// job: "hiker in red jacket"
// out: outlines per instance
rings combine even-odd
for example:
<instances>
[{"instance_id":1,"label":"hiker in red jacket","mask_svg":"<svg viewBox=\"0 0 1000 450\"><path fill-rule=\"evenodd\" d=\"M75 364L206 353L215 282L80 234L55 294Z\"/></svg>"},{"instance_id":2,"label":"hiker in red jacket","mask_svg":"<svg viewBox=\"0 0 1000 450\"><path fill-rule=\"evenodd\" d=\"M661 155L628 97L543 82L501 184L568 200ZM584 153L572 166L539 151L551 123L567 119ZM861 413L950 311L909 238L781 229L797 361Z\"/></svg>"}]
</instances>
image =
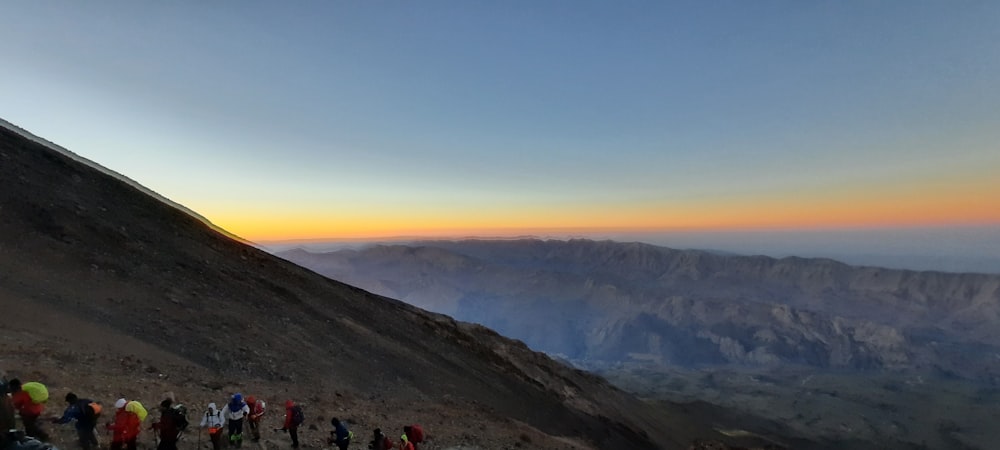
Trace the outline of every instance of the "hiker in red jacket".
<instances>
[{"instance_id":1,"label":"hiker in red jacket","mask_svg":"<svg viewBox=\"0 0 1000 450\"><path fill-rule=\"evenodd\" d=\"M403 426L404 436L412 444L413 450L418 450L419 446L424 440L424 434L423 430L421 426L417 424Z\"/></svg>"},{"instance_id":2,"label":"hiker in red jacket","mask_svg":"<svg viewBox=\"0 0 1000 450\"><path fill-rule=\"evenodd\" d=\"M266 405L264 401L251 395L247 397L246 402L250 412L247 417L247 422L251 432L253 442L258 442L260 439L260 422L265 411Z\"/></svg>"},{"instance_id":3,"label":"hiker in red jacket","mask_svg":"<svg viewBox=\"0 0 1000 450\"><path fill-rule=\"evenodd\" d=\"M289 433L292 443L292 448L298 448L299 446L297 430L302 421L301 410L292 400L287 400L285 404L286 412L284 426L281 430Z\"/></svg>"},{"instance_id":4,"label":"hiker in red jacket","mask_svg":"<svg viewBox=\"0 0 1000 450\"><path fill-rule=\"evenodd\" d=\"M141 422L137 414L126 409L127 402L123 397L115 402L116 411L113 422L106 424L107 429L113 431L111 447L111 450L122 450L123 446L130 450L136 450L137 446L137 439L140 432Z\"/></svg>"},{"instance_id":5,"label":"hiker in red jacket","mask_svg":"<svg viewBox=\"0 0 1000 450\"><path fill-rule=\"evenodd\" d=\"M9 381L9 389L12 394L12 399L13 405L21 417L25 430L25 434L41 441L48 441L48 435L40 427L38 420L44 410L44 403L35 403L28 392L22 389L21 381L15 378Z\"/></svg>"}]
</instances>

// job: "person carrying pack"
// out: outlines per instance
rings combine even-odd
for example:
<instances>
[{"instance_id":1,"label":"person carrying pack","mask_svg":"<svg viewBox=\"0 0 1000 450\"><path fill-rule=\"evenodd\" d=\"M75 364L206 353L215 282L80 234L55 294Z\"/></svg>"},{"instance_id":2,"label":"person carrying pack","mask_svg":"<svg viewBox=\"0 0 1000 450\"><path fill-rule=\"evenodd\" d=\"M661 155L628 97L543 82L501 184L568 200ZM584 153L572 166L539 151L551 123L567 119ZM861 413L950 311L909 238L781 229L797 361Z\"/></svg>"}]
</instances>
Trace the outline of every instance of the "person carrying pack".
<instances>
[{"instance_id":1,"label":"person carrying pack","mask_svg":"<svg viewBox=\"0 0 1000 450\"><path fill-rule=\"evenodd\" d=\"M388 450L393 448L393 442L382 432L380 428L373 429L373 440L369 442L368 447L371 450Z\"/></svg>"},{"instance_id":2,"label":"person carrying pack","mask_svg":"<svg viewBox=\"0 0 1000 450\"><path fill-rule=\"evenodd\" d=\"M404 434L409 442L413 444L414 450L417 450L420 444L424 442L424 434L423 430L421 426L417 424L409 425L403 427Z\"/></svg>"},{"instance_id":3,"label":"person carrying pack","mask_svg":"<svg viewBox=\"0 0 1000 450\"><path fill-rule=\"evenodd\" d=\"M18 431L13 431L16 425L15 418L15 408L11 396L6 395L9 387L2 371L0 371L0 450L59 450L51 445L28 436Z\"/></svg>"},{"instance_id":4,"label":"person carrying pack","mask_svg":"<svg viewBox=\"0 0 1000 450\"><path fill-rule=\"evenodd\" d=\"M244 419L250 412L248 405L243 401L243 397L239 392L233 395L225 409L225 414L229 425L228 429L230 445L239 448L242 446L242 434Z\"/></svg>"},{"instance_id":5,"label":"person carrying pack","mask_svg":"<svg viewBox=\"0 0 1000 450\"><path fill-rule=\"evenodd\" d=\"M399 450L415 450L414 444L409 441L407 436L405 433L400 436Z\"/></svg>"},{"instance_id":6,"label":"person carrying pack","mask_svg":"<svg viewBox=\"0 0 1000 450\"><path fill-rule=\"evenodd\" d=\"M304 415L301 406L297 405L291 400L287 400L285 404L286 412L284 426L280 431L286 431L289 433L292 443L292 448L299 448L298 435L298 428L304 421Z\"/></svg>"},{"instance_id":7,"label":"person carrying pack","mask_svg":"<svg viewBox=\"0 0 1000 450\"><path fill-rule=\"evenodd\" d=\"M213 450L220 450L221 444L222 429L225 423L225 419L221 411L219 411L215 403L209 403L201 421L200 426L203 428L208 428L210 440L212 442Z\"/></svg>"},{"instance_id":8,"label":"person carrying pack","mask_svg":"<svg viewBox=\"0 0 1000 450\"><path fill-rule=\"evenodd\" d=\"M95 428L102 409L100 404L89 399L81 398L71 392L65 395L65 400L68 406L61 417L53 419L53 422L59 424L65 424L76 419L75 427L78 435L79 444L83 450L91 450L99 445Z\"/></svg>"},{"instance_id":9,"label":"person carrying pack","mask_svg":"<svg viewBox=\"0 0 1000 450\"><path fill-rule=\"evenodd\" d=\"M159 440L156 450L177 450L177 443L183 428L187 426L187 420L172 407L173 402L169 399L164 399L160 405L160 410L161 414L159 420L151 425Z\"/></svg>"},{"instance_id":10,"label":"person carrying pack","mask_svg":"<svg viewBox=\"0 0 1000 450\"><path fill-rule=\"evenodd\" d=\"M328 445L336 445L339 450L347 450L353 437L353 433L348 430L345 424L335 417L331 419L331 424L335 429L329 433L332 435L327 439Z\"/></svg>"},{"instance_id":11,"label":"person carrying pack","mask_svg":"<svg viewBox=\"0 0 1000 450\"><path fill-rule=\"evenodd\" d=\"M120 398L115 402L116 412L113 421L107 424L105 427L113 432L110 450L122 450L123 446L129 450L136 450L137 446L137 441L141 428L141 421L138 415L134 412L128 410L127 406L128 402L124 398Z\"/></svg>"},{"instance_id":12,"label":"person carrying pack","mask_svg":"<svg viewBox=\"0 0 1000 450\"><path fill-rule=\"evenodd\" d=\"M40 428L39 418L44 411L44 407L48 397L48 392L43 384L36 382L30 382L22 384L19 379L15 378L8 383L14 407L20 416L25 430L25 435L36 438L42 441L48 441L48 435Z\"/></svg>"},{"instance_id":13,"label":"person carrying pack","mask_svg":"<svg viewBox=\"0 0 1000 450\"><path fill-rule=\"evenodd\" d=\"M126 411L136 414L140 422L143 422L148 416L148 412L140 402L134 400L128 401L125 407Z\"/></svg>"},{"instance_id":14,"label":"person carrying pack","mask_svg":"<svg viewBox=\"0 0 1000 450\"><path fill-rule=\"evenodd\" d=\"M247 405L250 411L247 420L251 433L253 442L258 442L260 439L260 422L265 411L266 407L266 403L262 400L258 399L251 395L247 397Z\"/></svg>"}]
</instances>

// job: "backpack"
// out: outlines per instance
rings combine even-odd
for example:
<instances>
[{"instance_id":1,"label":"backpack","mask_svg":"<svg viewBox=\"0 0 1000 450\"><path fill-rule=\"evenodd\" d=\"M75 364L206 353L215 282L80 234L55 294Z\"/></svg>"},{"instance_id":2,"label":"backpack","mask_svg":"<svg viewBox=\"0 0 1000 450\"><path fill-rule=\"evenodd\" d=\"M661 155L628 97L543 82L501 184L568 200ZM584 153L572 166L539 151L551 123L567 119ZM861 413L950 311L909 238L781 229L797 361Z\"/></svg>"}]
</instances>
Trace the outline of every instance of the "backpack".
<instances>
[{"instance_id":1,"label":"backpack","mask_svg":"<svg viewBox=\"0 0 1000 450\"><path fill-rule=\"evenodd\" d=\"M254 405L251 409L251 415L262 415L265 411L266 405L263 400L257 399Z\"/></svg>"},{"instance_id":2,"label":"backpack","mask_svg":"<svg viewBox=\"0 0 1000 450\"><path fill-rule=\"evenodd\" d=\"M96 423L97 419L99 418L102 411L102 407L99 403L89 400L80 400L77 404L86 420L91 421Z\"/></svg>"},{"instance_id":3,"label":"backpack","mask_svg":"<svg viewBox=\"0 0 1000 450\"><path fill-rule=\"evenodd\" d=\"M170 408L173 418L178 430L184 431L189 424L187 417L187 410L185 405L177 403L179 404L172 405Z\"/></svg>"},{"instance_id":4,"label":"backpack","mask_svg":"<svg viewBox=\"0 0 1000 450\"><path fill-rule=\"evenodd\" d=\"M292 407L292 425L297 427L303 423L305 419L304 414L302 409L300 405L296 405Z\"/></svg>"},{"instance_id":5,"label":"backpack","mask_svg":"<svg viewBox=\"0 0 1000 450\"><path fill-rule=\"evenodd\" d=\"M409 427L409 433L407 433L407 436L410 441L418 444L424 442L424 434L423 430L421 426L417 424L414 424Z\"/></svg>"},{"instance_id":6,"label":"backpack","mask_svg":"<svg viewBox=\"0 0 1000 450\"><path fill-rule=\"evenodd\" d=\"M22 385L22 390L28 393L32 401L32 403L37 404L45 403L48 399L49 395L47 388L42 384L38 382L27 382Z\"/></svg>"},{"instance_id":7,"label":"backpack","mask_svg":"<svg viewBox=\"0 0 1000 450\"><path fill-rule=\"evenodd\" d=\"M128 402L125 407L126 411L136 414L140 421L141 422L145 420L148 415L148 411L144 407L142 404L137 401L133 400Z\"/></svg>"}]
</instances>

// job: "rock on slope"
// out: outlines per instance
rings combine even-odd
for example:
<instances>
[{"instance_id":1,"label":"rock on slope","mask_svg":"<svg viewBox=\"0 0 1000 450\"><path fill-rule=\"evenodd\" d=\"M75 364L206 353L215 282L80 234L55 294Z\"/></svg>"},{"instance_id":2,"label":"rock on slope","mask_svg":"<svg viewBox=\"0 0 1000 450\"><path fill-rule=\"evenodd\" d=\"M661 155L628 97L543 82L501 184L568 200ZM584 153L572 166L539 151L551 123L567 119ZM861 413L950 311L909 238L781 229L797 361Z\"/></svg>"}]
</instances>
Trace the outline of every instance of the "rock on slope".
<instances>
[{"instance_id":1,"label":"rock on slope","mask_svg":"<svg viewBox=\"0 0 1000 450\"><path fill-rule=\"evenodd\" d=\"M178 390L196 384L218 392L250 383L274 393L332 403L341 400L320 398L316 392L346 394L360 410L375 410L382 423L437 422L430 411L455 411L455 423L440 425L439 440L477 444L476 435L493 433L503 439L506 424L516 421L549 436L571 437L577 445L604 448L682 448L695 437L718 438L709 427L677 417L659 417L646 405L594 376L566 367L480 326L465 324L328 279L222 235L207 224L116 179L0 127L0 307L17 313L25 321L3 329L6 344L0 354L6 366L30 366L32 346L66 352L56 365L66 381L97 387L101 382L73 376L99 370L94 364L143 360L139 367L173 366ZM541 447L566 445L562 439L533 443ZM64 321L44 327L44 317L64 317ZM135 380L126 372L114 380ZM483 415L489 420L463 424Z\"/></svg>"}]
</instances>

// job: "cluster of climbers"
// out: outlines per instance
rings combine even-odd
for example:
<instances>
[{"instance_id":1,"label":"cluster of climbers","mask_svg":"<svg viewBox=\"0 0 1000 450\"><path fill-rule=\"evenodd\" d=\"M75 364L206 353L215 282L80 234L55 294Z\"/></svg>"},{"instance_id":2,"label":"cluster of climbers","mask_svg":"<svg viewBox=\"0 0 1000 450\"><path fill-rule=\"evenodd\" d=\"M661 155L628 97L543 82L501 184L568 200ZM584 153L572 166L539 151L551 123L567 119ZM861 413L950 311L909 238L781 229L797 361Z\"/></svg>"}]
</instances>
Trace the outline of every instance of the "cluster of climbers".
<instances>
[{"instance_id":1,"label":"cluster of climbers","mask_svg":"<svg viewBox=\"0 0 1000 450\"><path fill-rule=\"evenodd\" d=\"M260 425L266 409L266 402L253 396L244 397L235 392L221 410L216 403L209 403L199 425L207 429L213 450L221 450L224 428L228 429L228 445L239 449L243 442L243 426L246 421L253 442L260 441ZM24 430L18 437L11 434L5 442L19 442L24 445L30 437L37 443L48 442L49 436L41 427L41 416L48 398L48 391L43 384L36 382L22 383L17 378L7 382L2 382L4 407L11 410L10 424L3 425L5 430L14 430L13 410L20 415ZM48 419L54 424L65 424L74 421L81 450L96 450L99 446L97 427L102 414L102 404L69 392L65 397L67 405L63 415ZM139 401L120 398L114 403L115 411L112 420L105 423L105 429L112 434L110 450L136 450L138 438L149 413ZM147 428L153 431L157 450L177 450L177 443L188 427L187 408L170 396L160 403L160 417ZM291 400L286 400L283 427L274 430L289 433L293 448L299 448L298 429L305 420L302 408ZM346 450L355 436L339 418L332 418L331 424L333 428L326 444ZM417 450L417 445L424 441L424 433L419 425L404 426L398 450ZM367 448L374 450L391 450L395 443L377 427ZM0 450L7 450L7 446L0 446Z\"/></svg>"}]
</instances>

